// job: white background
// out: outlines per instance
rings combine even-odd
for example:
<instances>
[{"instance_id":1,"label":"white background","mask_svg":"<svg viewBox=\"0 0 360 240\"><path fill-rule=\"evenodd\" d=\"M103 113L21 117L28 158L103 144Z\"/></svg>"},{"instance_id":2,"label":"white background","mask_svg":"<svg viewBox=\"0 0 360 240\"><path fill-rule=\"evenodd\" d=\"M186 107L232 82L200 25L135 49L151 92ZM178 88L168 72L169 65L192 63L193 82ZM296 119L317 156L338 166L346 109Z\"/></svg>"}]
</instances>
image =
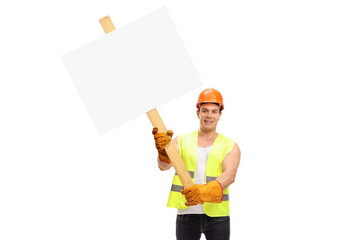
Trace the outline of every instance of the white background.
<instances>
[{"instance_id":1,"label":"white background","mask_svg":"<svg viewBox=\"0 0 360 240\"><path fill-rule=\"evenodd\" d=\"M198 129L198 123L195 113L195 102L200 91L208 87L218 88L224 96L225 109L218 126L218 132L234 139L242 149L242 158L236 181L231 187L231 222L232 239L359 239L360 211L359 203L360 137L359 85L360 41L360 7L356 1L168 1L143 0L121 1L35 1L1 2L0 10L0 239L175 239L175 210L165 207L174 171L160 172L156 164L156 153L151 133L151 125L145 114L103 136L98 135L61 60L61 56L105 34L97 20L109 14L116 27L120 27L162 6L166 6L205 85L158 108L166 125L177 135Z\"/></svg>"}]
</instances>

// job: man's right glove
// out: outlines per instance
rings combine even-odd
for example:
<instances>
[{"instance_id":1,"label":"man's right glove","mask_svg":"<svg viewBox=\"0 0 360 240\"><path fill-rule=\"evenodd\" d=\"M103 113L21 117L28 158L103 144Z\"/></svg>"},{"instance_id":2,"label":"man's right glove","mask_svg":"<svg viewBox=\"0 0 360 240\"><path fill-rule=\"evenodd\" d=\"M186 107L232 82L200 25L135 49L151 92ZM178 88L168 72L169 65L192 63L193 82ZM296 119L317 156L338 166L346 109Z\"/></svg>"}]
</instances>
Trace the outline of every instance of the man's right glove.
<instances>
[{"instance_id":1,"label":"man's right glove","mask_svg":"<svg viewBox=\"0 0 360 240\"><path fill-rule=\"evenodd\" d=\"M154 127L152 133L154 136L156 148L158 150L158 154L160 161L168 163L172 163L171 162L164 148L171 140L173 135L173 131L169 130L165 133L158 133L158 128L156 127Z\"/></svg>"}]
</instances>

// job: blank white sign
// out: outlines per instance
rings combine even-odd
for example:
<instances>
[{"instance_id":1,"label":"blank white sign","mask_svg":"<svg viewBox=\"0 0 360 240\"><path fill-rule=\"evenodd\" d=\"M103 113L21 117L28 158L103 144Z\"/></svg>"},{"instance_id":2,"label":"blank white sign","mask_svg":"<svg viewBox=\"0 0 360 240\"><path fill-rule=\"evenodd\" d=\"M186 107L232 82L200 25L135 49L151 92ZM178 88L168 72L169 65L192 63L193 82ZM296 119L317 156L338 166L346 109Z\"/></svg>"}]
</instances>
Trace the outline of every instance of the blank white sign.
<instances>
[{"instance_id":1,"label":"blank white sign","mask_svg":"<svg viewBox=\"0 0 360 240\"><path fill-rule=\"evenodd\" d=\"M84 46L63 56L63 61L100 135L166 102L202 85L200 78L165 7L163 7L151 13Z\"/></svg>"}]
</instances>

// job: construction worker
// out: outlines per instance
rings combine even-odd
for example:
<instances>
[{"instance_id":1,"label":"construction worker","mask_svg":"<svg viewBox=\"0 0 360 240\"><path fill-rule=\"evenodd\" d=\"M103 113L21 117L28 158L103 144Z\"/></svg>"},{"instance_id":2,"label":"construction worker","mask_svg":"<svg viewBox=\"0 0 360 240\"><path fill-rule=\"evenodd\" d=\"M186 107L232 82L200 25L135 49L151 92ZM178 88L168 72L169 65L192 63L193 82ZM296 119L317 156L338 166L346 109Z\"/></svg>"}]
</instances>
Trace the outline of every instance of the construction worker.
<instances>
[{"instance_id":1,"label":"construction worker","mask_svg":"<svg viewBox=\"0 0 360 240\"><path fill-rule=\"evenodd\" d=\"M195 184L191 187L184 189L179 178L175 173L168 201L168 207L178 208L176 224L176 236L178 240L199 240L203 232L208 240L228 240L230 236L229 195L229 187L235 180L236 173L240 162L241 153L238 145L232 140L216 132L216 128L222 114L224 107L222 95L215 89L209 88L200 93L196 106L197 110L196 112L197 116L200 121L200 127L198 131L182 135L175 138L173 140L187 169ZM172 164L164 149L165 145L170 142L173 135L171 130L166 133L158 133L158 129L154 127L153 131L156 147L158 151L158 165L161 171L171 169Z\"/></svg>"}]
</instances>

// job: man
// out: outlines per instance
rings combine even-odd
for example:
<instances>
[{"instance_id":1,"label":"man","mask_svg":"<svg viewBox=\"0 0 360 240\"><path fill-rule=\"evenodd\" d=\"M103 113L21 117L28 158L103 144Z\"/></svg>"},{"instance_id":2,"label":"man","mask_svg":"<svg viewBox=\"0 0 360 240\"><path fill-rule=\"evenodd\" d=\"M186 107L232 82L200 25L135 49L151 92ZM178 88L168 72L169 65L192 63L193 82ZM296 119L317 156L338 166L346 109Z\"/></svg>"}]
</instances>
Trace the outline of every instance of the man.
<instances>
[{"instance_id":1,"label":"man","mask_svg":"<svg viewBox=\"0 0 360 240\"><path fill-rule=\"evenodd\" d=\"M239 164L241 155L239 147L234 141L216 132L216 128L222 114L224 107L222 95L215 89L209 88L201 92L196 105L197 109L197 116L200 121L200 127L198 131L182 135L173 140L178 150L183 161L195 183L192 187L184 189L180 181L179 177L175 174L168 202L168 207L173 207L178 209L176 225L176 235L178 240L199 240L203 232L208 240L225 240L230 238L229 195L229 187L234 181ZM173 134L171 130L166 133L157 133L157 128L153 128L153 132L158 153L158 165L161 170L167 170L171 168L172 164L164 149L165 145L170 141Z\"/></svg>"}]
</instances>

